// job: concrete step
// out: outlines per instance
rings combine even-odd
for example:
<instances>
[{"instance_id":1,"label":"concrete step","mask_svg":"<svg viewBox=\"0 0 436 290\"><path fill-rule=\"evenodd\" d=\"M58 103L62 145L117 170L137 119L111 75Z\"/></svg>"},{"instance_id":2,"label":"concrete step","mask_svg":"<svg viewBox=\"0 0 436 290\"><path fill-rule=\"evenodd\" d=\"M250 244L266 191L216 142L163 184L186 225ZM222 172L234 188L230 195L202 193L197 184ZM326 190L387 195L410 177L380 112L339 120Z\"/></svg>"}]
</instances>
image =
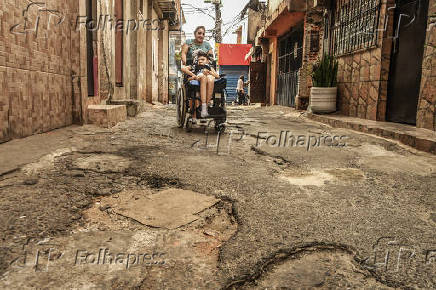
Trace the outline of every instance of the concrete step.
<instances>
[{"instance_id":1,"label":"concrete step","mask_svg":"<svg viewBox=\"0 0 436 290\"><path fill-rule=\"evenodd\" d=\"M436 132L427 129L419 128L410 125L379 121L375 121L354 117L344 116L337 113L328 115L308 113L307 117L315 121L327 124L333 127L350 129L361 132L375 135L398 141L404 144L429 153L436 154Z\"/></svg>"},{"instance_id":2,"label":"concrete step","mask_svg":"<svg viewBox=\"0 0 436 290\"><path fill-rule=\"evenodd\" d=\"M127 115L130 117L135 117L138 113L140 104L140 100L122 99L120 100L112 100L107 103L110 105L125 105L127 109Z\"/></svg>"},{"instance_id":3,"label":"concrete step","mask_svg":"<svg viewBox=\"0 0 436 290\"><path fill-rule=\"evenodd\" d=\"M117 123L125 121L127 118L127 110L125 105L88 105L88 117L89 123L94 124L101 127L108 128L115 126Z\"/></svg>"}]
</instances>

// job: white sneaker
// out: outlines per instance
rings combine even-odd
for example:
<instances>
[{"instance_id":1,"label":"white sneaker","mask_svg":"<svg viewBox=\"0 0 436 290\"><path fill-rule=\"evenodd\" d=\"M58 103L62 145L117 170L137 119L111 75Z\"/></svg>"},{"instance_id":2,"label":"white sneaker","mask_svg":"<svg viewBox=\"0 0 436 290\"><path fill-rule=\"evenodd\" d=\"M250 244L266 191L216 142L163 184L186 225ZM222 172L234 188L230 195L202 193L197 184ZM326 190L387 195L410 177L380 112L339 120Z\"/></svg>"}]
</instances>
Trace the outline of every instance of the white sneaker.
<instances>
[{"instance_id":1,"label":"white sneaker","mask_svg":"<svg viewBox=\"0 0 436 290\"><path fill-rule=\"evenodd\" d=\"M208 110L202 110L201 113L201 117L204 118L208 117L209 115L207 111Z\"/></svg>"}]
</instances>

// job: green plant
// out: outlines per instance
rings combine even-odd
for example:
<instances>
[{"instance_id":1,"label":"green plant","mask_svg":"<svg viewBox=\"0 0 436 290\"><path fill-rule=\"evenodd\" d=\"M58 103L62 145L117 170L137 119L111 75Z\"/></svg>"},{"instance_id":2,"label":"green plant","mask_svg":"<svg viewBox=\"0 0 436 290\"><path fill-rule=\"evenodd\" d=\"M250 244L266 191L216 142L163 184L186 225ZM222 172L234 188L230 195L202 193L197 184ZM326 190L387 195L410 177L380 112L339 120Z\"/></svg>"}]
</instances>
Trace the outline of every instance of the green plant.
<instances>
[{"instance_id":1,"label":"green plant","mask_svg":"<svg viewBox=\"0 0 436 290\"><path fill-rule=\"evenodd\" d=\"M177 61L181 61L182 57L181 59L181 51L176 51L175 54L175 58Z\"/></svg>"},{"instance_id":2,"label":"green plant","mask_svg":"<svg viewBox=\"0 0 436 290\"><path fill-rule=\"evenodd\" d=\"M338 61L332 56L328 55L324 55L321 60L320 60L313 66L312 77L314 87L336 87L337 81Z\"/></svg>"}]
</instances>

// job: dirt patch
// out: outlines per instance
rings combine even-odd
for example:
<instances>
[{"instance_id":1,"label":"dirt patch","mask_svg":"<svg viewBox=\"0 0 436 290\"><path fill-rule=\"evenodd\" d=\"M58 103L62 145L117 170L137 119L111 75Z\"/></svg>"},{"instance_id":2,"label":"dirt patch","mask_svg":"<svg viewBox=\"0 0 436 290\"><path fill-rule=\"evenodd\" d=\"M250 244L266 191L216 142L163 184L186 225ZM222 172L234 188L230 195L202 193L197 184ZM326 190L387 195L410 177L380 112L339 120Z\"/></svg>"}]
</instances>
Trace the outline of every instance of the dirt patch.
<instances>
[{"instance_id":1,"label":"dirt patch","mask_svg":"<svg viewBox=\"0 0 436 290\"><path fill-rule=\"evenodd\" d=\"M123 172L130 166L131 162L129 159L120 156L109 154L94 154L92 155L78 158L73 162L72 167L73 169L90 170L103 173Z\"/></svg>"}]
</instances>

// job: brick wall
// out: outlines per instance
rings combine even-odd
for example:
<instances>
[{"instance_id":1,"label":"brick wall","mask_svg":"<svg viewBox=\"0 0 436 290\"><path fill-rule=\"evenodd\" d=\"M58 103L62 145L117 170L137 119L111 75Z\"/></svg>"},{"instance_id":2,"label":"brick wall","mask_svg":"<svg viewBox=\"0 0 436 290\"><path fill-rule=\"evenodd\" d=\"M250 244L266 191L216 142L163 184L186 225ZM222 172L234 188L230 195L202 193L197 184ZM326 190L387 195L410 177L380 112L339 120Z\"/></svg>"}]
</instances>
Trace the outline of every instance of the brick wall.
<instances>
[{"instance_id":1,"label":"brick wall","mask_svg":"<svg viewBox=\"0 0 436 290\"><path fill-rule=\"evenodd\" d=\"M52 17L50 26L47 24L49 17L46 11L39 11L40 7L32 6L28 11L28 27L35 27L36 19L39 14L40 19L37 33L22 33L24 21L22 14L29 2L25 0L0 0L0 142L4 142L14 138L24 137L32 134L44 132L72 124L73 106L71 74L79 71L78 34L71 30L71 23L78 11L77 5L67 0L46 0L47 8L57 10L65 17L64 22L58 25L54 22L62 18ZM10 28L16 24L22 24L15 29L16 33L11 33Z\"/></svg>"},{"instance_id":2,"label":"brick wall","mask_svg":"<svg viewBox=\"0 0 436 290\"><path fill-rule=\"evenodd\" d=\"M436 4L434 1L430 1L428 16L428 21L426 38L423 61L420 96L418 104L417 121L417 127L425 128L436 131L436 92L435 88L436 80L436 61L435 57L436 49Z\"/></svg>"},{"instance_id":3,"label":"brick wall","mask_svg":"<svg viewBox=\"0 0 436 290\"><path fill-rule=\"evenodd\" d=\"M304 30L303 53L302 67L301 67L299 75L299 87L298 94L297 109L305 110L307 108L310 94L310 89L312 86L312 74L313 66L316 62L323 49L322 45L323 33L322 28L323 15L322 11L311 10L306 13L304 21ZM311 52L311 35L313 31L318 32L319 37L318 42L318 46L319 50L316 52Z\"/></svg>"}]
</instances>

